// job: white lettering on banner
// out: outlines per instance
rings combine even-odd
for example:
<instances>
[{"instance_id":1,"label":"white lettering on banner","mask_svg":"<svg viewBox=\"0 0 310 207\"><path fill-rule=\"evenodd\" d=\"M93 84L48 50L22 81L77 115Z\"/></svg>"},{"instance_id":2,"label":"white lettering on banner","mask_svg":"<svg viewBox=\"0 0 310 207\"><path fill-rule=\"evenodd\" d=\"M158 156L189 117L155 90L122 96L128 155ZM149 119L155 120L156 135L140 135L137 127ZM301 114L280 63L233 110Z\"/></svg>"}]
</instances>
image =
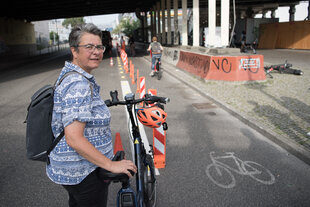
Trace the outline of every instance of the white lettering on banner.
<instances>
[{"instance_id":1,"label":"white lettering on banner","mask_svg":"<svg viewBox=\"0 0 310 207\"><path fill-rule=\"evenodd\" d=\"M249 69L259 69L260 67L260 58L241 58L240 61L239 70L244 69L244 70Z\"/></svg>"}]
</instances>

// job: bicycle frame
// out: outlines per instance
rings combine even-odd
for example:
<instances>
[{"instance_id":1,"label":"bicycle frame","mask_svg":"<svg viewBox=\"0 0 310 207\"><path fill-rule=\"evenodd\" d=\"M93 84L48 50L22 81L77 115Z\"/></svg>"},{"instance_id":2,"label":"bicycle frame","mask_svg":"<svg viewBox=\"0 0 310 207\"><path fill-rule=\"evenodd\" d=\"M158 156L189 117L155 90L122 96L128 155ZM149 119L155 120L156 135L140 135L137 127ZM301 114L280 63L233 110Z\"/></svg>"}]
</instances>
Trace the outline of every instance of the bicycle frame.
<instances>
[{"instance_id":1,"label":"bicycle frame","mask_svg":"<svg viewBox=\"0 0 310 207\"><path fill-rule=\"evenodd\" d=\"M117 206L119 207L122 202L126 206L132 206L133 203L137 207L143 207L145 202L149 205L149 202L154 201L153 206L155 205L156 197L155 195L154 199L150 198L147 192L145 199L145 190L149 190L149 187L144 185L150 183L155 186L152 193L156 193L156 182L154 170L154 166L151 155L146 154L146 150L142 141L137 119L135 119L135 115L136 111L132 112L136 104L141 102L152 103L156 102L161 103L165 103L170 102L168 98L153 96L146 94L144 98L140 99L135 99L133 93L127 94L125 97L125 101L119 101L117 97L117 91L114 92L110 92L112 100L106 100L105 102L107 106L120 105L126 105L127 112L129 116L129 123L131 123L131 134L133 139L129 140L133 142L134 148L134 157L136 167L137 165L136 182L136 192L130 186L129 177L125 174L114 174L105 170L103 170L102 176L108 179L118 182L118 181L122 182L122 187L118 193L117 198ZM145 182L145 174L147 169L150 169L151 175L150 173L151 182ZM113 157L114 162L118 160L117 156L115 155L116 160L115 161Z\"/></svg>"},{"instance_id":2,"label":"bicycle frame","mask_svg":"<svg viewBox=\"0 0 310 207\"><path fill-rule=\"evenodd\" d=\"M133 141L134 145L135 165L137 166L136 181L136 190L137 198L139 205L139 206L143 206L143 201L144 199L142 181L143 177L142 173L142 155L146 154L139 130L139 128L135 121L134 116L132 109L133 109L133 105L129 104L127 106L126 104L127 111L129 115L129 119L131 123Z\"/></svg>"},{"instance_id":3,"label":"bicycle frame","mask_svg":"<svg viewBox=\"0 0 310 207\"><path fill-rule=\"evenodd\" d=\"M156 57L155 60L154 71L159 72L160 68L156 66L159 65L160 65L160 57Z\"/></svg>"}]
</instances>

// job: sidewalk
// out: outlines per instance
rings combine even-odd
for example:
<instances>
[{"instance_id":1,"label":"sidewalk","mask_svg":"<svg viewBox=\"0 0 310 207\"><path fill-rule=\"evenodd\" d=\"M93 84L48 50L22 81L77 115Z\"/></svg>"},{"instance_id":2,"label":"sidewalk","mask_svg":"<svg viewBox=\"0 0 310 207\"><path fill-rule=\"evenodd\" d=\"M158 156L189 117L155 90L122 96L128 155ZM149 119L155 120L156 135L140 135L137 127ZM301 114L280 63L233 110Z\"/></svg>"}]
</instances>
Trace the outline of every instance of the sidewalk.
<instances>
[{"instance_id":1,"label":"sidewalk","mask_svg":"<svg viewBox=\"0 0 310 207\"><path fill-rule=\"evenodd\" d=\"M293 64L293 68L302 70L304 75L300 76L285 74L273 73L274 79L267 78L266 82L254 83L241 83L218 81L207 81L196 77L162 60L163 71L178 79L188 86L192 88L210 99L215 103L246 124L253 128L303 161L310 164L310 137L306 136L310 129L310 71L306 65L310 65L308 57L309 51L275 50L258 51L265 56L265 65L277 64L284 63L285 59Z\"/></svg>"}]
</instances>

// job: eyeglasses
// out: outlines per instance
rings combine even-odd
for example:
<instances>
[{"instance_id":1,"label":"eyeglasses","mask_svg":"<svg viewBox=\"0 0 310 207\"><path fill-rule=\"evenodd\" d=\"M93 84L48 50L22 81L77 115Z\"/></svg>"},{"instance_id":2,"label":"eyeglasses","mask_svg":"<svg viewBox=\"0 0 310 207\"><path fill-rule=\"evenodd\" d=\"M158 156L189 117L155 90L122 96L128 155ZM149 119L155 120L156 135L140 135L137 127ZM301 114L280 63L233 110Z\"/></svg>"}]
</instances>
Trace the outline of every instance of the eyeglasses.
<instances>
[{"instance_id":1,"label":"eyeglasses","mask_svg":"<svg viewBox=\"0 0 310 207\"><path fill-rule=\"evenodd\" d=\"M88 44L86 45L77 45L74 47L83 47L89 52L93 52L95 51L95 47L98 51L103 52L105 51L105 46L101 45L98 45Z\"/></svg>"}]
</instances>

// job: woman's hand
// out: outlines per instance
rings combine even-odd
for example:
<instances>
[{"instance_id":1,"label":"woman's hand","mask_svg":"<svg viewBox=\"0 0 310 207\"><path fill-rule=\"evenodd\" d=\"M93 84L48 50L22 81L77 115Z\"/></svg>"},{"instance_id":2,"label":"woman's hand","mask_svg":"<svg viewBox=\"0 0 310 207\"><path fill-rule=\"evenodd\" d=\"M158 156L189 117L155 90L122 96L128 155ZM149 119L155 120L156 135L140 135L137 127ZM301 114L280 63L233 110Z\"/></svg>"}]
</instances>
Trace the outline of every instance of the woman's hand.
<instances>
[{"instance_id":1,"label":"woman's hand","mask_svg":"<svg viewBox=\"0 0 310 207\"><path fill-rule=\"evenodd\" d=\"M100 167L105 169L114 173L124 173L131 177L132 177L131 173L127 170L130 170L136 173L137 169L133 162L129 160L116 161L112 161L105 156L92 145L83 135L86 123L81 122L75 121L69 125L65 129L65 136L67 144L78 152L78 153L89 161Z\"/></svg>"},{"instance_id":2,"label":"woman's hand","mask_svg":"<svg viewBox=\"0 0 310 207\"><path fill-rule=\"evenodd\" d=\"M120 161L114 161L112 162L109 170L113 173L123 173L127 174L130 179L133 175L128 171L130 170L135 173L137 173L137 168L133 162L129 160L122 160Z\"/></svg>"}]
</instances>

